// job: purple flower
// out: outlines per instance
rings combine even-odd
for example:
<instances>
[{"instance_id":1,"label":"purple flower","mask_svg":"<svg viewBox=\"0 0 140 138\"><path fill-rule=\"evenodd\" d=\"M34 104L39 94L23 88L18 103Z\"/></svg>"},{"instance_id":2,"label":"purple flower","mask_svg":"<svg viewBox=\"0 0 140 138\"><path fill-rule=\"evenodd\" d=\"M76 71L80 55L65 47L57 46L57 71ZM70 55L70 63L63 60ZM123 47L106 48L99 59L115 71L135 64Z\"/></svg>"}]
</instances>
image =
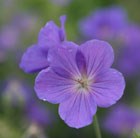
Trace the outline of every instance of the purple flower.
<instances>
[{"instance_id":1,"label":"purple flower","mask_svg":"<svg viewBox=\"0 0 140 138\"><path fill-rule=\"evenodd\" d=\"M124 11L124 10L119 7L111 7L109 8L99 9L87 17L83 19L80 23L80 29L83 35L87 37L88 38L95 38L105 40L110 40L114 39L119 32L126 26L126 21L127 21L125 12Z\"/></svg>"},{"instance_id":2,"label":"purple flower","mask_svg":"<svg viewBox=\"0 0 140 138\"><path fill-rule=\"evenodd\" d=\"M19 42L19 32L17 28L14 26L11 25L3 27L0 33L0 49L4 51L7 51L13 49L16 45L17 47L17 45Z\"/></svg>"},{"instance_id":3,"label":"purple flower","mask_svg":"<svg viewBox=\"0 0 140 138\"><path fill-rule=\"evenodd\" d=\"M27 50L24 54L21 61L20 66L24 71L28 73L32 73L40 71L43 69L47 68L49 66L48 55L49 49L54 46L60 45L60 44L68 42L66 40L66 38L64 26L66 18L65 16L61 16L60 18L61 24L61 28L60 28L52 21L50 21L40 30L38 38L38 43L33 45L27 49Z\"/></svg>"},{"instance_id":4,"label":"purple flower","mask_svg":"<svg viewBox=\"0 0 140 138\"><path fill-rule=\"evenodd\" d=\"M131 25L127 26L125 29L124 28L121 32L120 38L121 44L123 47L121 47L121 49L117 61L118 59L117 63L118 69L122 71L126 76L131 76L139 73L140 67L140 53L139 55L140 47L140 27L135 25Z\"/></svg>"},{"instance_id":5,"label":"purple flower","mask_svg":"<svg viewBox=\"0 0 140 138\"><path fill-rule=\"evenodd\" d=\"M18 45L20 41L18 28L17 27L10 24L10 25L3 26L1 29L0 34L0 63L5 61L8 57L9 53L7 52L11 52L15 51L16 46Z\"/></svg>"},{"instance_id":6,"label":"purple flower","mask_svg":"<svg viewBox=\"0 0 140 138\"><path fill-rule=\"evenodd\" d=\"M106 130L114 134L121 135L127 135L132 134L133 129L137 127L137 126L140 122L140 120L139 113L130 107L127 106L123 104L122 104L120 105L119 105L113 108L113 109L105 119L105 121L104 126Z\"/></svg>"},{"instance_id":7,"label":"purple flower","mask_svg":"<svg viewBox=\"0 0 140 138\"><path fill-rule=\"evenodd\" d=\"M16 14L13 18L11 22L13 25L14 26L16 26L16 29L17 27L20 32L22 36L24 32L25 34L26 32L26 36L27 35L32 32L34 32L34 31L37 26L38 23L39 25L39 22L36 16L28 13L20 13Z\"/></svg>"},{"instance_id":8,"label":"purple flower","mask_svg":"<svg viewBox=\"0 0 140 138\"><path fill-rule=\"evenodd\" d=\"M50 111L43 107L43 105L37 103L36 98L35 100L34 94L31 90L29 86L24 83L19 79L17 79L13 78L15 79L10 79L4 88L4 90L1 94L4 105L5 103L13 107L17 107L21 106L23 111L25 111L25 116L26 114L27 119L30 123L34 123L38 125L44 127L42 126L50 125L53 121L53 117Z\"/></svg>"},{"instance_id":9,"label":"purple flower","mask_svg":"<svg viewBox=\"0 0 140 138\"><path fill-rule=\"evenodd\" d=\"M125 85L124 79L121 73L114 69L110 68L112 64L114 59L114 55L113 50L109 44L103 41L95 40L90 40L80 46L80 47L75 44L71 45L67 44L66 46L56 47L51 50L51 54L49 56L51 62L50 67L46 69L41 71L38 75L35 82L35 90L39 98L43 100L48 101L55 104L60 103L59 108L59 112L60 116L70 127L79 128L86 126L92 123L93 117L97 110L97 106L102 107L108 107L115 103L120 99L123 94L124 89Z\"/></svg>"},{"instance_id":10,"label":"purple flower","mask_svg":"<svg viewBox=\"0 0 140 138\"><path fill-rule=\"evenodd\" d=\"M8 81L5 86L4 89L4 91L2 93L3 100L8 102L10 105L14 106L18 106L23 104L27 104L31 99L32 95L29 87L19 79L11 78L13 79L8 80Z\"/></svg>"},{"instance_id":11,"label":"purple flower","mask_svg":"<svg viewBox=\"0 0 140 138\"><path fill-rule=\"evenodd\" d=\"M52 121L52 117L53 118L48 110L41 105L40 105L35 102L31 102L27 105L26 109L27 119L32 123L34 123L40 126L45 126L51 124Z\"/></svg>"}]
</instances>

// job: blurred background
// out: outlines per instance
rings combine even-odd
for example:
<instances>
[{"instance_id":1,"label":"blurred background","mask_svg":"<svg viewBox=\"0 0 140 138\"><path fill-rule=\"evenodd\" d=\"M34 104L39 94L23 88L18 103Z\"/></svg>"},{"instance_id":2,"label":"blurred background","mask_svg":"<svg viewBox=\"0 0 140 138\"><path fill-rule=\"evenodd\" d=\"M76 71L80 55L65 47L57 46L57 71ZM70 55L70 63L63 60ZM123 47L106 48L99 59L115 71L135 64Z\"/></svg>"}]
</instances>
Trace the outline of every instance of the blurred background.
<instances>
[{"instance_id":1,"label":"blurred background","mask_svg":"<svg viewBox=\"0 0 140 138\"><path fill-rule=\"evenodd\" d=\"M95 134L93 129L94 123L84 128L76 130L67 126L60 118L58 114L58 105L53 105L38 99L34 90L34 80L37 74L26 74L18 67L23 54L26 49L37 41L38 34L41 28L50 20L54 20L60 26L59 17L64 14L67 16L66 29L67 39L80 44L85 41L91 39L99 39L107 41L112 45L115 53L115 61L113 66L124 74L126 81L126 87L123 98L118 103L111 107L106 109L100 108L97 113L103 138L134 138L140 136L140 0L113 0L89 0L85 1L79 0L6 0L0 0L0 138L77 138L95 138Z\"/></svg>"}]
</instances>

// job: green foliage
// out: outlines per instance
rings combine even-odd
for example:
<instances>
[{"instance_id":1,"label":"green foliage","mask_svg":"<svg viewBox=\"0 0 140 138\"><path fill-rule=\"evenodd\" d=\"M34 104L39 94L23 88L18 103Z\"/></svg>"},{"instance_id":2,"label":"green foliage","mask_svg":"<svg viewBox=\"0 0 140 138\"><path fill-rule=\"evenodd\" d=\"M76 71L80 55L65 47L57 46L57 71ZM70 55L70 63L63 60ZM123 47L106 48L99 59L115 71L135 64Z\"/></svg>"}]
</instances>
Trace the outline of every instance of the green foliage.
<instances>
[{"instance_id":1,"label":"green foliage","mask_svg":"<svg viewBox=\"0 0 140 138\"><path fill-rule=\"evenodd\" d=\"M7 123L7 120L3 119L0 119L0 138L21 138L21 134L19 130L12 126L11 125L8 121Z\"/></svg>"},{"instance_id":2,"label":"green foliage","mask_svg":"<svg viewBox=\"0 0 140 138\"><path fill-rule=\"evenodd\" d=\"M134 134L134 138L140 138L140 135L136 132L134 132L133 136Z\"/></svg>"}]
</instances>

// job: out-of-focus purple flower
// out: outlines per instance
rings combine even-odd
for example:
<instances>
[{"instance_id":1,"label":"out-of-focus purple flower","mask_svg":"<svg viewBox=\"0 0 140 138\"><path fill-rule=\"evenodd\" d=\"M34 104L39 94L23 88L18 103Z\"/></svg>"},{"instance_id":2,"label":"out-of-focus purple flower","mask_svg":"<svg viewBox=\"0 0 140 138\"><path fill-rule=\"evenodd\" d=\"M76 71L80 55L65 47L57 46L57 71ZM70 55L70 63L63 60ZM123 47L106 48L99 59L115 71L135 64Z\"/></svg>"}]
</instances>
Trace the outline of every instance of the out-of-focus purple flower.
<instances>
[{"instance_id":1,"label":"out-of-focus purple flower","mask_svg":"<svg viewBox=\"0 0 140 138\"><path fill-rule=\"evenodd\" d=\"M121 52L119 54L117 63L118 69L124 73L124 75L129 76L131 76L139 73L140 67L140 53L139 55L140 47L140 27L139 27L135 25L129 25L129 26L122 30L120 36L121 45L124 47L121 47Z\"/></svg>"},{"instance_id":2,"label":"out-of-focus purple flower","mask_svg":"<svg viewBox=\"0 0 140 138\"><path fill-rule=\"evenodd\" d=\"M8 26L3 27L1 31L0 32L0 49L4 51L7 50L14 49L12 48L16 47L19 42L19 32L17 28L11 25L10 27L10 25Z\"/></svg>"},{"instance_id":3,"label":"out-of-focus purple flower","mask_svg":"<svg viewBox=\"0 0 140 138\"><path fill-rule=\"evenodd\" d=\"M67 42L66 39L65 31L64 27L66 18L66 16L61 16L60 19L61 23L61 27L58 27L53 21L49 21L45 26L45 27L42 28L39 33L38 42L37 44L33 45L27 49L27 50L24 54L21 61L20 66L25 72L30 73L41 71L43 69L47 68L49 65L48 52L51 47L60 45Z\"/></svg>"},{"instance_id":4,"label":"out-of-focus purple flower","mask_svg":"<svg viewBox=\"0 0 140 138\"><path fill-rule=\"evenodd\" d=\"M139 45L140 45L140 26L134 24L130 24L128 25L124 28L122 29L119 35L120 40L122 44L122 45L127 46L132 46L132 47L136 45L136 46Z\"/></svg>"},{"instance_id":5,"label":"out-of-focus purple flower","mask_svg":"<svg viewBox=\"0 0 140 138\"><path fill-rule=\"evenodd\" d=\"M40 99L48 101L55 104L60 102L59 109L59 115L70 127L79 128L86 126L92 123L93 117L97 110L97 106L102 107L108 107L115 103L122 97L125 85L124 79L121 73L114 69L110 68L112 64L114 59L114 55L113 50L109 44L103 41L96 40L88 41L80 46L75 45L77 44L63 46L59 47L54 47L51 52L50 56L51 64L49 68L41 71L38 75L35 82L35 90L37 94Z\"/></svg>"},{"instance_id":6,"label":"out-of-focus purple flower","mask_svg":"<svg viewBox=\"0 0 140 138\"><path fill-rule=\"evenodd\" d=\"M32 102L28 104L26 108L27 119L28 119L30 123L34 123L40 126L44 126L48 125L47 126L51 124L53 119L53 118L50 113L49 110L48 110L44 107L42 106L44 105L40 105L35 102Z\"/></svg>"},{"instance_id":7,"label":"out-of-focus purple flower","mask_svg":"<svg viewBox=\"0 0 140 138\"><path fill-rule=\"evenodd\" d=\"M37 103L37 102L34 95L32 94L34 94L29 87L25 83L18 79L10 79L6 85L5 86L4 90L1 95L2 95L3 102L13 107L17 107L22 106L23 111L25 111L25 116L28 118L26 118L30 124L35 124L41 127L43 127L47 125L49 125L54 121L51 112L44 107L43 106L43 105Z\"/></svg>"},{"instance_id":8,"label":"out-of-focus purple flower","mask_svg":"<svg viewBox=\"0 0 140 138\"><path fill-rule=\"evenodd\" d=\"M52 2L57 5L64 6L68 5L72 0L49 0Z\"/></svg>"},{"instance_id":9,"label":"out-of-focus purple flower","mask_svg":"<svg viewBox=\"0 0 140 138\"><path fill-rule=\"evenodd\" d=\"M104 126L107 131L114 134L119 135L125 135L129 136L134 130L138 125L140 122L140 114L132 108L127 106L128 105L120 104L122 105L118 105L112 109L112 110L107 116L105 119Z\"/></svg>"},{"instance_id":10,"label":"out-of-focus purple flower","mask_svg":"<svg viewBox=\"0 0 140 138\"><path fill-rule=\"evenodd\" d=\"M80 29L83 35L87 37L88 38L95 38L103 40L110 40L114 39L119 32L126 26L127 22L127 20L125 12L121 7L111 7L109 8L99 9L87 17L83 19L80 23Z\"/></svg>"},{"instance_id":11,"label":"out-of-focus purple flower","mask_svg":"<svg viewBox=\"0 0 140 138\"><path fill-rule=\"evenodd\" d=\"M28 103L31 99L32 95L28 86L23 83L23 82L18 79L9 79L7 83L5 85L4 91L2 92L2 96L5 102L6 100L10 105L17 106L19 105Z\"/></svg>"},{"instance_id":12,"label":"out-of-focus purple flower","mask_svg":"<svg viewBox=\"0 0 140 138\"><path fill-rule=\"evenodd\" d=\"M2 28L0 32L0 62L4 62L8 56L7 57L8 53L9 52L14 51L16 46L19 44L19 33L18 29L14 26L10 25L9 25L2 27Z\"/></svg>"},{"instance_id":13,"label":"out-of-focus purple flower","mask_svg":"<svg viewBox=\"0 0 140 138\"><path fill-rule=\"evenodd\" d=\"M13 17L11 25L12 23L14 27L15 25L17 29L18 27L18 29L21 33L22 35L24 31L26 34L30 32L33 32L35 29L37 25L38 21L37 17L33 15L29 14L21 13Z\"/></svg>"}]
</instances>

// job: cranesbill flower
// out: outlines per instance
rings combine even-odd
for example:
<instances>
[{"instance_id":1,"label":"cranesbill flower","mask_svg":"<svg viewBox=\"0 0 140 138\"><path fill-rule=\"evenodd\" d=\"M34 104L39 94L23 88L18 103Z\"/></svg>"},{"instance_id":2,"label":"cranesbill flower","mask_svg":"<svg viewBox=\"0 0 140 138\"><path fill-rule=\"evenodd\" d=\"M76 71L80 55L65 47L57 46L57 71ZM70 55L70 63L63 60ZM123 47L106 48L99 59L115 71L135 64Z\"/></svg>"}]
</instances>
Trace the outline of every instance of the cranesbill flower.
<instances>
[{"instance_id":1,"label":"cranesbill flower","mask_svg":"<svg viewBox=\"0 0 140 138\"><path fill-rule=\"evenodd\" d=\"M119 32L126 26L127 22L127 20L125 12L122 8L118 7L108 7L110 8L99 9L97 10L93 13L87 17L84 18L80 23L80 27L81 32L85 37L90 38L95 38L105 40L110 40L114 39Z\"/></svg>"},{"instance_id":2,"label":"cranesbill flower","mask_svg":"<svg viewBox=\"0 0 140 138\"><path fill-rule=\"evenodd\" d=\"M114 134L119 135L125 135L130 136L134 130L138 125L140 123L140 119L139 114L137 111L132 108L127 106L128 105L120 104L113 108L107 116L104 121L104 126L107 131Z\"/></svg>"},{"instance_id":3,"label":"cranesbill flower","mask_svg":"<svg viewBox=\"0 0 140 138\"><path fill-rule=\"evenodd\" d=\"M30 123L34 123L38 125L44 127L42 126L47 126L51 124L53 119L52 115L49 110L45 109L47 108L42 105L37 103L38 102L31 101L26 107L26 111L27 119Z\"/></svg>"},{"instance_id":4,"label":"cranesbill flower","mask_svg":"<svg viewBox=\"0 0 140 138\"><path fill-rule=\"evenodd\" d=\"M4 88L4 91L2 93L3 102L7 101L8 104L12 106L16 107L20 105L24 105L28 103L30 100L31 102L32 97L31 99L32 95L30 91L30 87L22 81L19 79L11 78L13 79L9 79L6 84Z\"/></svg>"},{"instance_id":5,"label":"cranesbill flower","mask_svg":"<svg viewBox=\"0 0 140 138\"><path fill-rule=\"evenodd\" d=\"M11 22L14 27L15 25L17 29L18 27L18 29L22 35L25 34L27 35L33 33L36 29L36 28L39 23L37 16L32 15L28 13L23 13L21 12L19 13L14 16L13 17L12 21Z\"/></svg>"},{"instance_id":6,"label":"cranesbill flower","mask_svg":"<svg viewBox=\"0 0 140 138\"><path fill-rule=\"evenodd\" d=\"M117 65L118 69L122 71L124 74L125 75L130 77L131 76L138 74L140 69L140 53L139 55L140 47L140 27L136 25L130 25L128 26L124 29L121 31L120 40L121 38L121 45L124 47L121 47L121 49L119 53L119 55L117 59Z\"/></svg>"},{"instance_id":7,"label":"cranesbill flower","mask_svg":"<svg viewBox=\"0 0 140 138\"><path fill-rule=\"evenodd\" d=\"M6 25L8 26L5 26L1 29L0 34L0 47L1 51L11 51L9 50L13 49L18 45L19 41L19 33L18 28L15 28L17 27L10 25Z\"/></svg>"},{"instance_id":8,"label":"cranesbill flower","mask_svg":"<svg viewBox=\"0 0 140 138\"><path fill-rule=\"evenodd\" d=\"M61 27L60 28L52 21L50 21L40 30L38 38L38 43L33 45L27 49L27 50L24 54L21 61L20 66L24 71L28 73L32 73L37 72L43 69L48 67L49 65L48 57L48 53L49 49L53 46L59 45L64 42L65 42L66 38L65 31L64 27L66 18L65 16L61 16L60 19L61 23Z\"/></svg>"},{"instance_id":9,"label":"cranesbill flower","mask_svg":"<svg viewBox=\"0 0 140 138\"><path fill-rule=\"evenodd\" d=\"M18 27L11 24L8 25L6 25L1 28L0 33L0 62L5 62L9 57L9 55L14 53L16 49L17 45L18 46L20 42L20 32L18 28L16 28Z\"/></svg>"},{"instance_id":10,"label":"cranesbill flower","mask_svg":"<svg viewBox=\"0 0 140 138\"><path fill-rule=\"evenodd\" d=\"M124 79L121 73L114 69L110 68L113 62L114 58L113 50L109 44L103 41L95 40L90 40L80 46L80 47L75 44L69 46L67 43L67 46L56 47L52 49L51 53L49 57L51 63L50 67L46 69L41 71L38 75L35 82L35 90L39 98L43 100L48 101L55 104L60 103L59 108L59 115L70 127L79 128L86 126L92 123L93 116L96 112L97 106L102 107L108 107L115 103L120 99L123 94L124 89L125 85Z\"/></svg>"}]
</instances>

